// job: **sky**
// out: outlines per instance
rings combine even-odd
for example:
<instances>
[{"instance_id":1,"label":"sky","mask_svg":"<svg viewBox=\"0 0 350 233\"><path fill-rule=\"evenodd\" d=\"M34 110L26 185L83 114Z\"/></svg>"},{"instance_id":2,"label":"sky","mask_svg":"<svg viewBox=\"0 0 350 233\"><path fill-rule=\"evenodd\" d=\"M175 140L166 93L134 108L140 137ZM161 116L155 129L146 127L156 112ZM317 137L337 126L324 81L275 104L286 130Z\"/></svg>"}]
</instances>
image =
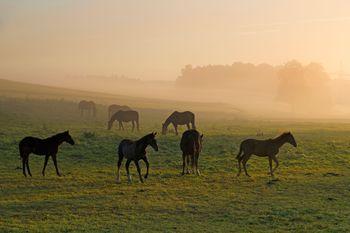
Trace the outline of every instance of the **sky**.
<instances>
[{"instance_id":1,"label":"sky","mask_svg":"<svg viewBox=\"0 0 350 233\"><path fill-rule=\"evenodd\" d=\"M259 63L281 64L294 58L308 64L313 61L322 63L328 72L350 71L350 1L346 0L166 0L112 0L108 1L72 0L0 0L0 76L13 77L27 76L34 77L44 77L78 75L125 75L129 77L150 80L175 80L185 65L231 64L236 61Z\"/></svg>"}]
</instances>

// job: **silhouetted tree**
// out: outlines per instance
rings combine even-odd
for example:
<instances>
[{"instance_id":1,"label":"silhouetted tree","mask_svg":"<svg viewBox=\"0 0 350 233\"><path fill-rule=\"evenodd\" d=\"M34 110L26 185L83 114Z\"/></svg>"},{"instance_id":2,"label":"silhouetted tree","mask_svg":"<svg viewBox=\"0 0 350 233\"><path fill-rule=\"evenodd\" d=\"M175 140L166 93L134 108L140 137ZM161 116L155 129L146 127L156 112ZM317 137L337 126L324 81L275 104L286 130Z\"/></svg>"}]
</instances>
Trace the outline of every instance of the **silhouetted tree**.
<instances>
[{"instance_id":1,"label":"silhouetted tree","mask_svg":"<svg viewBox=\"0 0 350 233\"><path fill-rule=\"evenodd\" d=\"M279 81L280 81L277 97L278 100L287 103L291 105L293 111L305 113L310 112L324 113L330 110L332 103L330 89L328 83L330 79L326 72L324 70L322 65L315 63L311 63L304 67L300 62L293 60L282 66L278 72Z\"/></svg>"}]
</instances>

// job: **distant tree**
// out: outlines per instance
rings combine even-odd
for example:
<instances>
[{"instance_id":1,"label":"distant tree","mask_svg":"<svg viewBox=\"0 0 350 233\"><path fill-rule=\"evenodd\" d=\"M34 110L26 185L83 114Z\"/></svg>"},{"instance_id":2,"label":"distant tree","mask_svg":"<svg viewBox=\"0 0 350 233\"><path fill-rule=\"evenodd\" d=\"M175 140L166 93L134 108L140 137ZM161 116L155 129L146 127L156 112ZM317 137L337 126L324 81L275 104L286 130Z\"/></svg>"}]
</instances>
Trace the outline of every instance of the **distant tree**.
<instances>
[{"instance_id":1,"label":"distant tree","mask_svg":"<svg viewBox=\"0 0 350 233\"><path fill-rule=\"evenodd\" d=\"M315 63L311 63L304 67L300 62L293 60L282 66L278 72L279 86L277 97L278 100L287 103L291 105L293 111L305 113L309 112L324 113L330 110L332 106L332 102L329 84L330 79L328 75L324 70L322 65Z\"/></svg>"}]
</instances>

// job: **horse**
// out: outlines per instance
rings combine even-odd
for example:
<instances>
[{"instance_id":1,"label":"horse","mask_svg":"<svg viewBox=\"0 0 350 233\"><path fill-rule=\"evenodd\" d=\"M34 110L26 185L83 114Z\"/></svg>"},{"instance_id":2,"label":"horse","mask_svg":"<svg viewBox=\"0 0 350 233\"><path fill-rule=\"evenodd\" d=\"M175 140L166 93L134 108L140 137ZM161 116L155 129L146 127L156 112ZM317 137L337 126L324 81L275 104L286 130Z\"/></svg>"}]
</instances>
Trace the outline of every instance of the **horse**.
<instances>
[{"instance_id":1,"label":"horse","mask_svg":"<svg viewBox=\"0 0 350 233\"><path fill-rule=\"evenodd\" d=\"M174 125L176 135L178 135L177 126L180 125L186 125L188 130L190 129L190 122L192 125L192 129L195 129L195 114L189 111L182 112L174 111L165 121L162 125L162 133L164 136L167 132L167 129L170 123Z\"/></svg>"},{"instance_id":2,"label":"horse","mask_svg":"<svg viewBox=\"0 0 350 233\"><path fill-rule=\"evenodd\" d=\"M135 125L136 122L137 129L139 132L139 115L137 111L133 111L133 110L126 111L120 110L112 115L112 116L108 122L108 130L110 130L112 126L114 121L118 121L119 125L119 130L124 129L122 122L132 122L132 131L134 131Z\"/></svg>"},{"instance_id":3,"label":"horse","mask_svg":"<svg viewBox=\"0 0 350 233\"><path fill-rule=\"evenodd\" d=\"M58 151L58 147L64 142L74 145L75 143L71 136L70 137L69 131L64 131L66 132L59 133L46 139L42 139L34 137L26 137L21 140L19 144L19 148L20 156L22 161L23 176L27 177L25 169L26 166L29 175L32 176L29 166L29 155L32 153L38 155L45 155L45 159L44 166L42 171L42 175L45 176L45 169L47 165L49 157L51 156L56 170L56 175L61 176L57 166L57 161L56 156Z\"/></svg>"},{"instance_id":4,"label":"horse","mask_svg":"<svg viewBox=\"0 0 350 233\"><path fill-rule=\"evenodd\" d=\"M87 110L88 114L92 114L93 117L97 116L96 115L96 105L93 101L89 101L84 100L80 101L78 105L78 108L80 111L82 117L85 110L86 112Z\"/></svg>"},{"instance_id":5,"label":"horse","mask_svg":"<svg viewBox=\"0 0 350 233\"><path fill-rule=\"evenodd\" d=\"M270 175L274 177L274 172L279 165L279 163L276 156L279 152L280 147L286 143L290 144L297 148L297 144L295 139L291 132L286 132L275 138L266 140L248 139L244 140L240 145L240 150L236 157L238 161L238 172L237 176L239 176L241 172L241 164L242 162L246 176L251 177L248 173L246 168L246 164L252 154L260 157L268 157L269 161ZM272 159L276 164L275 169L272 169Z\"/></svg>"},{"instance_id":6,"label":"horse","mask_svg":"<svg viewBox=\"0 0 350 233\"><path fill-rule=\"evenodd\" d=\"M131 108L125 105L121 105L113 104L109 106L108 109L108 119L110 119L113 114L120 110L125 110L123 111L132 110Z\"/></svg>"},{"instance_id":7,"label":"horse","mask_svg":"<svg viewBox=\"0 0 350 233\"><path fill-rule=\"evenodd\" d=\"M190 172L188 168L190 161L191 161L192 170L198 174L196 175L200 175L200 172L198 168L198 161L199 155L202 149L203 135L198 132L198 131L194 129L190 129L190 130L185 131L182 136L180 144L180 147L182 151L183 166L182 175L186 174L185 173L185 168L187 168L187 173L189 174Z\"/></svg>"},{"instance_id":8,"label":"horse","mask_svg":"<svg viewBox=\"0 0 350 233\"><path fill-rule=\"evenodd\" d=\"M157 133L151 133L147 135L136 141L128 140L130 139L125 139L121 141L118 147L118 153L117 176L117 183L120 183L120 168L124 157L127 159L126 164L126 168L128 180L129 184L131 181L131 176L129 172L129 166L132 160L135 163L139 176L141 182L144 182L141 174L141 170L138 161L142 160L146 163L147 171L144 178L147 179L149 172L149 164L148 159L146 153L146 149L149 145L156 151L158 151L158 146L155 137Z\"/></svg>"}]
</instances>

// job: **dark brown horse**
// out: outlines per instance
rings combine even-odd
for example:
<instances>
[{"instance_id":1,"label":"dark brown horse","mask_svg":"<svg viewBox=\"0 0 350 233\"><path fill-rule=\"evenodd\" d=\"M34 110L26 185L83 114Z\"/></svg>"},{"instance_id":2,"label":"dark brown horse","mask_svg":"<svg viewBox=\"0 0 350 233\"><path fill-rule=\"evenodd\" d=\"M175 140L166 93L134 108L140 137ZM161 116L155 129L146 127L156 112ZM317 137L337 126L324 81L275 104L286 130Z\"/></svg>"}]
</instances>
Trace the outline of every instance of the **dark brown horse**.
<instances>
[{"instance_id":1,"label":"dark brown horse","mask_svg":"<svg viewBox=\"0 0 350 233\"><path fill-rule=\"evenodd\" d=\"M246 164L249 159L252 155L256 155L260 157L268 157L269 159L270 175L273 176L273 172L275 171L279 164L276 156L279 152L280 147L286 143L288 143L297 148L297 144L293 135L289 131L273 139L262 140L250 139L245 140L241 143L240 147L240 151L236 157L238 161L238 172L237 176L239 176L241 172L241 163L242 163L246 176L250 176L247 171ZM275 169L272 169L272 159L276 164Z\"/></svg>"},{"instance_id":2,"label":"dark brown horse","mask_svg":"<svg viewBox=\"0 0 350 233\"><path fill-rule=\"evenodd\" d=\"M58 171L56 156L58 151L58 147L64 142L74 145L75 143L67 130L65 132L57 134L51 137L45 139L41 139L33 137L26 137L20 141L19 146L19 150L22 161L23 174L26 178L26 174L25 167L26 167L29 175L32 176L30 171L29 164L29 156L31 153L39 155L45 155L45 159L44 166L42 171L42 175L45 176L45 169L47 165L49 157L51 156L56 170L57 175L60 176L59 169Z\"/></svg>"},{"instance_id":3,"label":"dark brown horse","mask_svg":"<svg viewBox=\"0 0 350 233\"><path fill-rule=\"evenodd\" d=\"M144 178L147 179L149 172L149 164L148 159L146 153L146 149L149 145L156 151L158 151L158 147L156 139L155 140L156 133L151 133L147 135L136 141L128 140L130 139L125 139L121 141L118 147L118 153L117 176L117 183L121 182L120 181L120 168L124 157L127 159L126 166L128 181L131 182L131 176L129 172L129 166L132 160L135 163L139 176L141 182L143 183L143 179L141 174L141 170L138 161L142 160L146 163L147 171Z\"/></svg>"},{"instance_id":4,"label":"dark brown horse","mask_svg":"<svg viewBox=\"0 0 350 233\"><path fill-rule=\"evenodd\" d=\"M93 116L94 118L96 115L96 105L93 101L89 101L83 100L79 102L78 107L80 111L81 116L83 116L84 112L86 111L88 114Z\"/></svg>"},{"instance_id":5,"label":"dark brown horse","mask_svg":"<svg viewBox=\"0 0 350 233\"><path fill-rule=\"evenodd\" d=\"M186 174L185 173L185 169L187 168L187 172L189 175L190 171L188 167L190 162L191 162L192 170L198 174L196 175L200 175L200 172L198 168L198 163L199 155L202 149L203 135L204 134L200 135L200 134L197 130L193 129L184 132L181 139L180 146L180 147L182 151L183 165L182 175Z\"/></svg>"},{"instance_id":6,"label":"dark brown horse","mask_svg":"<svg viewBox=\"0 0 350 233\"><path fill-rule=\"evenodd\" d=\"M132 131L134 131L135 125L136 122L137 129L139 132L139 115L137 111L133 111L133 110L126 111L120 110L112 115L112 116L108 122L108 130L110 130L112 126L114 121L118 121L119 125L119 130L124 129L122 122L132 122Z\"/></svg>"},{"instance_id":7,"label":"dark brown horse","mask_svg":"<svg viewBox=\"0 0 350 233\"><path fill-rule=\"evenodd\" d=\"M125 105L121 105L113 104L109 106L108 109L108 119L110 119L113 114L120 110L125 110L123 111L131 110L131 108Z\"/></svg>"},{"instance_id":8,"label":"dark brown horse","mask_svg":"<svg viewBox=\"0 0 350 233\"><path fill-rule=\"evenodd\" d=\"M162 133L164 136L167 132L167 129L170 123L174 125L176 135L178 135L178 131L177 129L178 125L186 125L188 130L189 128L190 130L190 122L192 125L192 129L195 129L195 114L189 111L181 112L175 111L168 117L162 125Z\"/></svg>"}]
</instances>

